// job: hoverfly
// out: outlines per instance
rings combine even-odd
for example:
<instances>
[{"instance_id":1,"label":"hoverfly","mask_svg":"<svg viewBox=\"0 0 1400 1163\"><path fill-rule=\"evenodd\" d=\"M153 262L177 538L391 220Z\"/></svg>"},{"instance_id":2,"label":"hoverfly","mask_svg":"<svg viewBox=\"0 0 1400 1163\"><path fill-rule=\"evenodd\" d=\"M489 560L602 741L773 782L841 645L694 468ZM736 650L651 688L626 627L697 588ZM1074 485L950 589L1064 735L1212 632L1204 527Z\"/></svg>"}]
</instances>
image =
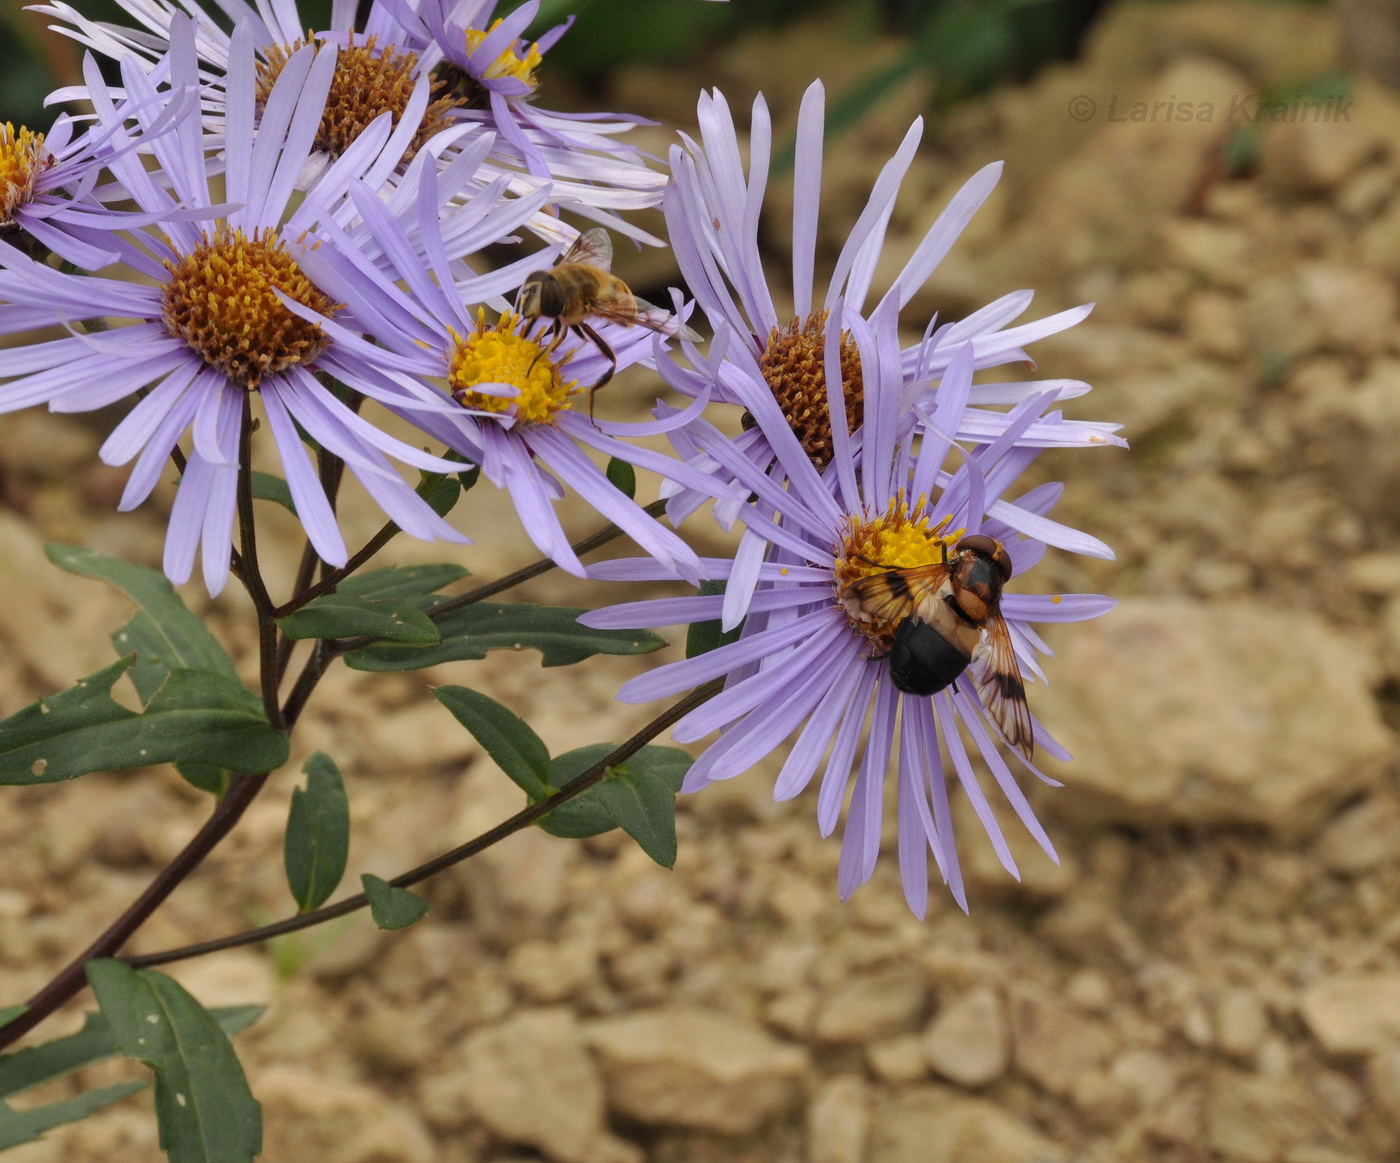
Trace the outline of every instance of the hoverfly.
<instances>
[{"instance_id":1,"label":"hoverfly","mask_svg":"<svg viewBox=\"0 0 1400 1163\"><path fill-rule=\"evenodd\" d=\"M1030 761L1033 750L1033 730L1023 682L1009 630L1000 610L1001 590L1012 574L1011 560L1000 542L982 534L963 537L941 564L894 569L860 578L849 584L839 596L844 607L857 620L898 623L888 657L890 678L898 690L920 696L932 695L954 683L976 658L983 664L971 675L983 702L1000 727L1008 743Z\"/></svg>"},{"instance_id":2,"label":"hoverfly","mask_svg":"<svg viewBox=\"0 0 1400 1163\"><path fill-rule=\"evenodd\" d=\"M622 280L610 273L613 251L610 235L600 227L582 232L554 267L529 273L521 287L517 309L525 319L552 318L552 339L535 360L551 354L569 330L593 343L611 366L590 389L589 410L592 419L595 392L609 383L616 370L616 356L611 347L586 320L591 317L612 321L624 326L639 325L658 333L698 342L702 337L673 316L634 295Z\"/></svg>"}]
</instances>

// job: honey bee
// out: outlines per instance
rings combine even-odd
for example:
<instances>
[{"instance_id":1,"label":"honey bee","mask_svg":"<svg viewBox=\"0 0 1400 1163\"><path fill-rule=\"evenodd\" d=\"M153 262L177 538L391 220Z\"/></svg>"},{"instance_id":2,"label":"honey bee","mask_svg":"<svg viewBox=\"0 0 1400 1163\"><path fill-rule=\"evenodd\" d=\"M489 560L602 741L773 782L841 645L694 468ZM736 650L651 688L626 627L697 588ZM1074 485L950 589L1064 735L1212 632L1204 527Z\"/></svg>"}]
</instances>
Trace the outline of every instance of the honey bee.
<instances>
[{"instance_id":1,"label":"honey bee","mask_svg":"<svg viewBox=\"0 0 1400 1163\"><path fill-rule=\"evenodd\" d=\"M1033 730L1023 682L1009 630L999 608L1003 586L1012 576L1011 559L1000 542L983 534L963 537L941 564L894 569L860 578L849 584L839 596L844 607L857 620L898 623L888 656L890 678L899 691L927 697L954 683L976 658L982 664L971 673L974 685L1010 745L1030 761L1033 751Z\"/></svg>"},{"instance_id":2,"label":"honey bee","mask_svg":"<svg viewBox=\"0 0 1400 1163\"><path fill-rule=\"evenodd\" d=\"M673 316L634 295L626 284L610 272L613 250L609 234L600 227L582 232L554 267L529 273L520 290L517 309L525 319L552 318L552 339L531 364L553 352L568 330L592 342L611 365L602 377L590 387L589 414L593 418L594 395L612 379L618 363L613 349L586 320L591 317L612 321L624 326L639 325L653 331L698 342L701 337Z\"/></svg>"}]
</instances>

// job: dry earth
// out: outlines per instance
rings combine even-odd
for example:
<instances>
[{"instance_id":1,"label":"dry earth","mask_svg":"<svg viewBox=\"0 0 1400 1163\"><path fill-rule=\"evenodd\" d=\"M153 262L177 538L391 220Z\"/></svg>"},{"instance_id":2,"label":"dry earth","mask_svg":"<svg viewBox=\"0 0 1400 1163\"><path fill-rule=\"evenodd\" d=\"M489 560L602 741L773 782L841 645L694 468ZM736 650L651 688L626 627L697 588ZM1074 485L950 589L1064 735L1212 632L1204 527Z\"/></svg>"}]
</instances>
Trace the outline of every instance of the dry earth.
<instances>
[{"instance_id":1,"label":"dry earth","mask_svg":"<svg viewBox=\"0 0 1400 1163\"><path fill-rule=\"evenodd\" d=\"M1038 351L1043 372L1087 378L1098 388L1074 413L1124 421L1134 450L1046 455L1044 471L1067 481L1065 517L1115 544L1116 564L1049 559L1033 588L1104 589L1125 601L1103 622L1055 637L1050 688L1033 687L1036 708L1078 755L1061 789L1033 793L1064 856L1058 868L1020 842L1021 882L1007 876L961 804L972 916L938 896L923 924L904 908L892 859L845 905L834 894L838 844L817 837L810 800L770 803L771 766L681 803L681 860L667 873L614 834L581 844L526 833L432 883L430 918L399 936L363 922L181 966L177 974L208 1004L267 1001L270 1012L238 1042L267 1115L267 1160L323 1163L1014 1163L1128 1160L1158 1163L1377 1163L1400 1156L1400 798L1393 727L1400 721L1400 98L1358 81L1348 120L1257 125L1258 165L1232 179L1215 173L1231 101L1336 71L1340 38L1324 8L1214 4L1121 6L1098 29L1083 61L959 111L933 133L894 221L894 251L911 246L960 180L987 159L1008 158L1006 183L919 300L954 316L1011 289L1037 287L1039 312L1095 298L1093 319ZM523 712L556 750L626 734L648 714L611 701L618 682L652 660L596 660L569 671L541 671L529 653L394 679L335 672L305 720L296 756L324 747L346 767L356 820L350 872L389 874L477 832L518 807L518 793L424 692L428 682L469 682ZM44 564L38 542L61 538L157 561L160 514L112 515L119 477L94 466L95 428L28 413L1 426L0 709L7 713L107 661L105 634L127 615L121 600ZM208 805L170 774L151 771L6 794L0 820L0 1001L22 998L118 911L196 826ZM133 943L145 951L220 933L288 911L278 846L294 775L289 767L239 829ZM815 25L684 70L631 72L611 100L686 124L698 86L719 82L738 106L762 83L783 126L811 73L839 89L883 49L833 58L842 30ZM16 1163L155 1163L159 1156L146 1096L7 1156ZM909 89L841 150L827 180L834 241L923 94ZM482 577L529 558L506 506L483 485L463 519L485 544L467 560ZM1213 103L1213 121L1108 121L1137 100ZM228 596L210 614L249 667L245 604ZM527 594L567 602L578 589L547 577ZM384 560L441 560L431 547L402 545ZM85 1072L84 1085L132 1074L118 1062ZM651 385L636 379L613 398L640 407ZM1080 94L1097 106L1086 122L1068 113ZM636 275L663 278L664 258L649 256Z\"/></svg>"}]
</instances>

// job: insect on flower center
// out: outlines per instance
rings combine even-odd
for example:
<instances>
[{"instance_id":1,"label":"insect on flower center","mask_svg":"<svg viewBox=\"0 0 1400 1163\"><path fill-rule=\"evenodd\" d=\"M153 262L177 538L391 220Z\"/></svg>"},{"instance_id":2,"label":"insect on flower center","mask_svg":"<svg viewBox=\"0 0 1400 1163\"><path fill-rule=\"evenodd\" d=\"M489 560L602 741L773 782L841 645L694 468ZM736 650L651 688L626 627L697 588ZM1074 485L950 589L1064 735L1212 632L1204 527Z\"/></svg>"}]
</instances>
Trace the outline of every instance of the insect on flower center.
<instances>
[{"instance_id":1,"label":"insect on flower center","mask_svg":"<svg viewBox=\"0 0 1400 1163\"><path fill-rule=\"evenodd\" d=\"M32 198L36 179L51 163L51 159L44 149L43 134L37 134L23 127L16 131L11 123L4 123L0 128L0 227L13 225L15 211Z\"/></svg>"},{"instance_id":2,"label":"insect on flower center","mask_svg":"<svg viewBox=\"0 0 1400 1163\"><path fill-rule=\"evenodd\" d=\"M912 511L902 496L885 512L873 517L852 516L836 549L835 586L839 600L858 579L894 570L941 564L960 539L964 530L948 530L952 518L946 518L934 524L918 504ZM889 650L899 621L878 618L866 611L843 603L852 626L883 650Z\"/></svg>"},{"instance_id":3,"label":"insect on flower center","mask_svg":"<svg viewBox=\"0 0 1400 1163\"><path fill-rule=\"evenodd\" d=\"M758 362L763 375L796 437L816 467L824 468L832 459L833 451L825 365L825 336L827 312L822 310L773 328ZM863 383L858 349L849 332L841 333L840 360L849 431L854 432L863 422Z\"/></svg>"},{"instance_id":4,"label":"insect on flower center","mask_svg":"<svg viewBox=\"0 0 1400 1163\"><path fill-rule=\"evenodd\" d=\"M490 80L509 77L524 82L532 91L539 85L535 73L542 61L542 55L537 44L531 44L526 48L523 41L517 40L498 55L480 74L481 78ZM444 86L449 98L460 107L480 110L490 107L489 91L475 76L445 60L437 70L437 78ZM466 34L466 55L470 57L502 21L498 19L487 29L467 29Z\"/></svg>"},{"instance_id":5,"label":"insect on flower center","mask_svg":"<svg viewBox=\"0 0 1400 1163\"><path fill-rule=\"evenodd\" d=\"M453 395L464 407L497 414L513 414L520 422L551 423L556 413L569 407L569 399L577 390L577 381L564 381L560 370L570 357L541 356L542 346L516 330L523 320L513 313L503 316L495 327L486 326L484 312L479 312L476 330L465 338L454 334L455 345L450 358L449 380ZM518 395L513 397L495 396L473 390L476 384L508 384L518 389Z\"/></svg>"},{"instance_id":6,"label":"insect on flower center","mask_svg":"<svg viewBox=\"0 0 1400 1163\"><path fill-rule=\"evenodd\" d=\"M166 262L171 275L164 288L162 316L168 330L232 380L253 391L266 376L315 359L331 342L322 329L292 313L278 298L276 291L319 313L330 316L340 307L314 286L297 265L282 242L269 231L256 231L251 235L222 228L176 262Z\"/></svg>"},{"instance_id":7,"label":"insect on flower center","mask_svg":"<svg viewBox=\"0 0 1400 1163\"><path fill-rule=\"evenodd\" d=\"M410 100L417 81L418 54L389 45L377 48L377 38L371 35L356 44L352 33L349 44L339 49L332 81L315 139L315 147L335 157L340 156L377 117L388 111L396 126ZM258 110L262 111L289 58L308 42L301 41L288 45L269 45L257 70L256 97ZM448 125L448 112L461 102L439 97L428 105L410 152Z\"/></svg>"}]
</instances>

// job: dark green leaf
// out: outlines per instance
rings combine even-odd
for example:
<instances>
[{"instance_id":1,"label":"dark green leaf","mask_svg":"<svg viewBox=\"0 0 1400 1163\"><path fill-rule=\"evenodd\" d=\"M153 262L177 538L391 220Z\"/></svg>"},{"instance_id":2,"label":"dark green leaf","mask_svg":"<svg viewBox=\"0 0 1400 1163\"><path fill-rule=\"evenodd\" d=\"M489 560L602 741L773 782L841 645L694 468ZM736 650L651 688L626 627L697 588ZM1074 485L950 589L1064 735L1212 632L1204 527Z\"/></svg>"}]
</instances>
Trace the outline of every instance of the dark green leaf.
<instances>
[{"instance_id":1,"label":"dark green leaf","mask_svg":"<svg viewBox=\"0 0 1400 1163\"><path fill-rule=\"evenodd\" d=\"M274 475L254 470L251 474L252 494L255 499L265 500L278 504L293 514L297 514L296 506L286 481Z\"/></svg>"},{"instance_id":2,"label":"dark green leaf","mask_svg":"<svg viewBox=\"0 0 1400 1163\"><path fill-rule=\"evenodd\" d=\"M340 583L337 592L372 599L407 599L421 606L439 600L435 595L436 591L468 575L468 570L454 564L426 564L406 567L393 566L371 571L351 577Z\"/></svg>"},{"instance_id":3,"label":"dark green leaf","mask_svg":"<svg viewBox=\"0 0 1400 1163\"><path fill-rule=\"evenodd\" d=\"M428 903L408 890L396 887L381 879L365 873L361 878L364 891L369 899L372 916L377 926L385 930L395 930L407 927L422 919L428 912Z\"/></svg>"},{"instance_id":4,"label":"dark green leaf","mask_svg":"<svg viewBox=\"0 0 1400 1163\"><path fill-rule=\"evenodd\" d=\"M28 1006L23 1004L17 1004L6 1007L0 1007L0 1028L2 1028L28 1011Z\"/></svg>"},{"instance_id":5,"label":"dark green leaf","mask_svg":"<svg viewBox=\"0 0 1400 1163\"><path fill-rule=\"evenodd\" d=\"M534 800L544 799L549 793L550 756L546 745L528 725L507 708L483 694L461 686L442 686L434 689L433 694L477 740L502 770Z\"/></svg>"},{"instance_id":6,"label":"dark green leaf","mask_svg":"<svg viewBox=\"0 0 1400 1163\"><path fill-rule=\"evenodd\" d=\"M0 1103L0 1151L39 1139L43 1133L55 1127L80 1120L145 1088L146 1082L134 1081L98 1089L76 1098L18 1112Z\"/></svg>"},{"instance_id":7,"label":"dark green leaf","mask_svg":"<svg viewBox=\"0 0 1400 1163\"><path fill-rule=\"evenodd\" d=\"M727 632L723 631L721 620L692 623L689 627L687 633L686 658L692 658L733 642L737 640L743 628L742 622L732 630ZM726 583L722 580L716 581L702 581L700 585L699 596L709 596L722 595L725 591Z\"/></svg>"},{"instance_id":8,"label":"dark green leaf","mask_svg":"<svg viewBox=\"0 0 1400 1163\"><path fill-rule=\"evenodd\" d=\"M551 834L566 838L580 838L604 832L619 825L619 821L609 809L595 786L577 797L560 805L539 821L539 826ZM647 745L614 771L636 771L647 777L658 779L674 792L678 790L693 759L685 752L675 748ZM601 743L573 750L552 760L549 781L551 791L561 788L616 749L613 743Z\"/></svg>"},{"instance_id":9,"label":"dark green leaf","mask_svg":"<svg viewBox=\"0 0 1400 1163\"><path fill-rule=\"evenodd\" d=\"M229 1040L214 1018L174 980L153 970L136 971L114 960L89 961L87 975L124 1055L144 1061L156 1074L155 1104L161 1145L172 1163L249 1163L262 1147L261 1107L252 1095Z\"/></svg>"},{"instance_id":10,"label":"dark green leaf","mask_svg":"<svg viewBox=\"0 0 1400 1163\"><path fill-rule=\"evenodd\" d=\"M0 1056L0 1097L4 1097L58 1078L72 1071L113 1056L120 1052L106 1017L100 1013L90 1012L85 1015L84 1027L76 1034ZM210 1012L227 1035L233 1036L252 1024L265 1011L263 1006L248 1005L215 1009Z\"/></svg>"},{"instance_id":11,"label":"dark green leaf","mask_svg":"<svg viewBox=\"0 0 1400 1163\"><path fill-rule=\"evenodd\" d=\"M417 490L437 514L444 517L453 509L460 498L462 491L461 484L456 476L446 476L420 472L420 481Z\"/></svg>"},{"instance_id":12,"label":"dark green leaf","mask_svg":"<svg viewBox=\"0 0 1400 1163\"><path fill-rule=\"evenodd\" d=\"M286 735L269 727L257 698L238 682L207 671L173 670L140 716L120 706L109 696L112 685L133 663L129 656L85 679L69 690L30 705L0 724L0 783L25 785L59 781L95 771L145 766L164 762L218 764L242 772L272 771L286 761L288 746Z\"/></svg>"},{"instance_id":13,"label":"dark green leaf","mask_svg":"<svg viewBox=\"0 0 1400 1163\"><path fill-rule=\"evenodd\" d=\"M636 477L633 465L626 461L613 457L609 461L606 467L606 476L613 485L630 499L635 497L636 487Z\"/></svg>"},{"instance_id":14,"label":"dark green leaf","mask_svg":"<svg viewBox=\"0 0 1400 1163\"><path fill-rule=\"evenodd\" d=\"M582 838L608 831L617 826L616 822L608 812L596 799L593 788L560 805L538 821L538 825L546 832L562 838ZM548 783L550 792L556 791L601 760L615 749L615 744L601 743L576 749L556 757L551 761Z\"/></svg>"},{"instance_id":15,"label":"dark green leaf","mask_svg":"<svg viewBox=\"0 0 1400 1163\"><path fill-rule=\"evenodd\" d=\"M627 655L649 653L665 645L662 638L646 630L597 630L580 625L576 618L587 611L577 608L540 606L523 603L502 604L479 602L444 614L435 621L443 637L440 643L420 648L390 644L372 644L344 656L351 668L369 671L411 670L451 661L483 659L490 650L535 648L541 650L544 667L568 665L598 654Z\"/></svg>"},{"instance_id":16,"label":"dark green leaf","mask_svg":"<svg viewBox=\"0 0 1400 1163\"><path fill-rule=\"evenodd\" d=\"M677 855L677 842L675 824L675 792L663 778L646 769L625 764L610 772L607 778L592 790L598 801L609 813L619 826L631 836L653 860L667 868L674 866Z\"/></svg>"},{"instance_id":17,"label":"dark green leaf","mask_svg":"<svg viewBox=\"0 0 1400 1163\"><path fill-rule=\"evenodd\" d=\"M325 638L344 638L367 635L395 642L418 644L437 643L441 637L438 628L414 602L399 598L373 599L350 593L337 592L320 596L277 622L288 639Z\"/></svg>"},{"instance_id":18,"label":"dark green leaf","mask_svg":"<svg viewBox=\"0 0 1400 1163\"><path fill-rule=\"evenodd\" d=\"M479 465L471 465L463 471L457 474L457 478L461 485L463 492L467 491L474 487L480 479L481 469Z\"/></svg>"},{"instance_id":19,"label":"dark green leaf","mask_svg":"<svg viewBox=\"0 0 1400 1163\"><path fill-rule=\"evenodd\" d=\"M198 789L220 797L226 793L232 774L228 769L216 765L195 763L176 763L176 770L190 784Z\"/></svg>"},{"instance_id":20,"label":"dark green leaf","mask_svg":"<svg viewBox=\"0 0 1400 1163\"><path fill-rule=\"evenodd\" d=\"M302 913L316 909L328 899L340 882L345 870L348 854L350 821L348 800L341 774L333 761L323 753L318 752L309 758L303 769L308 777L306 789L294 788L284 843L284 863L291 892Z\"/></svg>"},{"instance_id":21,"label":"dark green leaf","mask_svg":"<svg viewBox=\"0 0 1400 1163\"><path fill-rule=\"evenodd\" d=\"M138 659L131 676L144 703L149 700L172 669L205 670L236 681L238 677L230 659L200 619L189 611L163 574L75 546L52 543L44 548L50 560L65 571L108 582L137 604L141 610L113 636L113 644L122 656L137 651Z\"/></svg>"}]
</instances>

